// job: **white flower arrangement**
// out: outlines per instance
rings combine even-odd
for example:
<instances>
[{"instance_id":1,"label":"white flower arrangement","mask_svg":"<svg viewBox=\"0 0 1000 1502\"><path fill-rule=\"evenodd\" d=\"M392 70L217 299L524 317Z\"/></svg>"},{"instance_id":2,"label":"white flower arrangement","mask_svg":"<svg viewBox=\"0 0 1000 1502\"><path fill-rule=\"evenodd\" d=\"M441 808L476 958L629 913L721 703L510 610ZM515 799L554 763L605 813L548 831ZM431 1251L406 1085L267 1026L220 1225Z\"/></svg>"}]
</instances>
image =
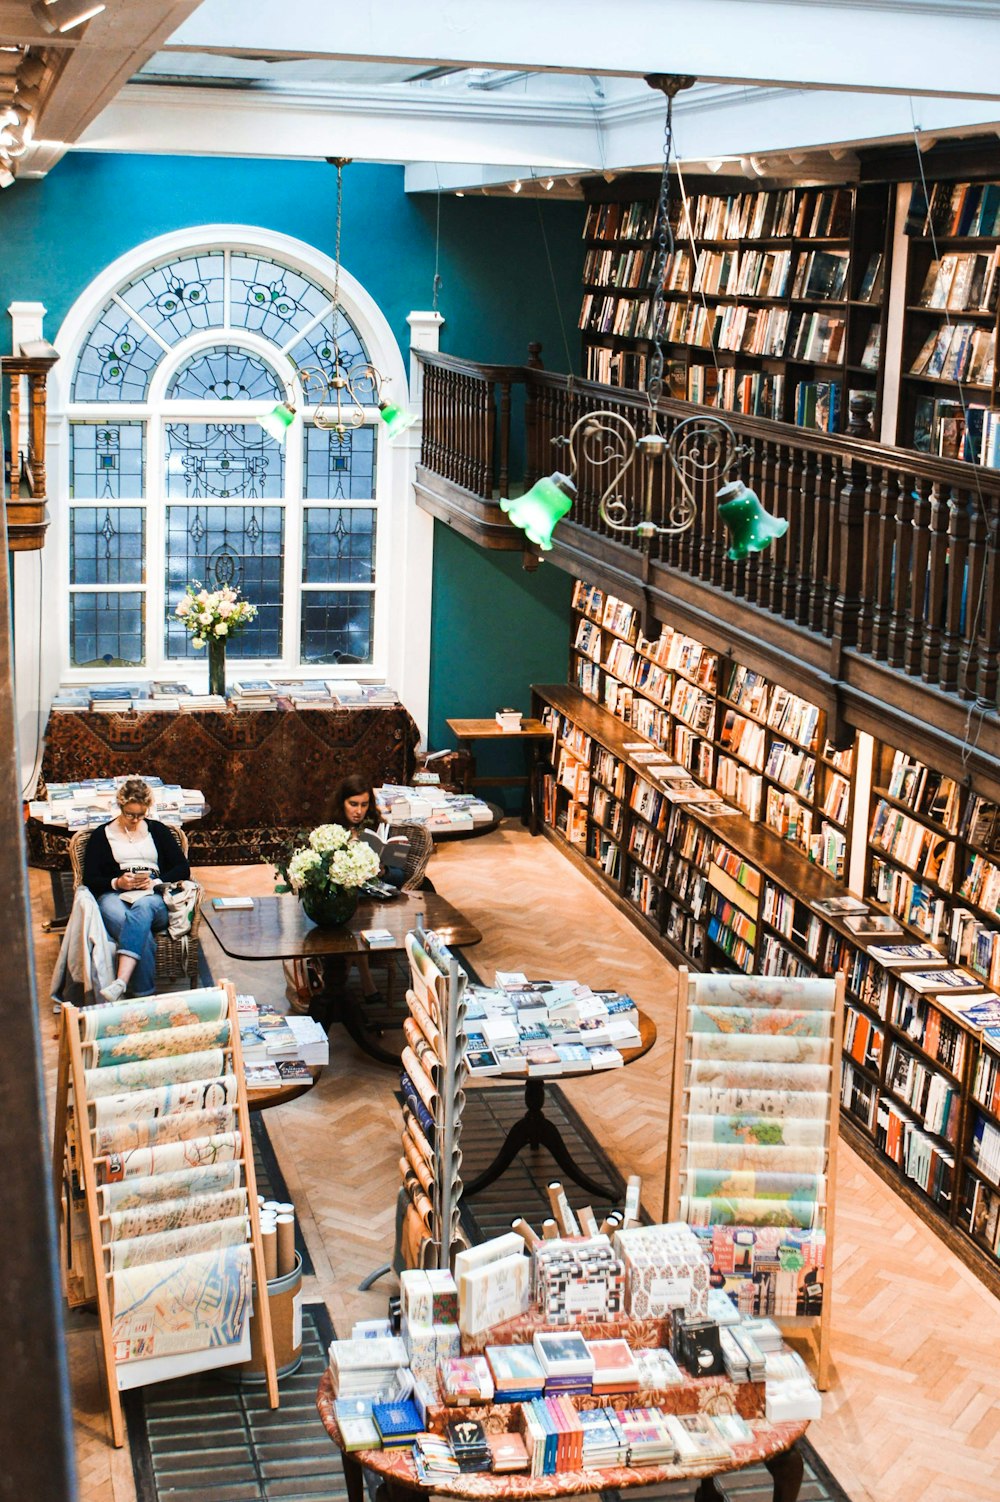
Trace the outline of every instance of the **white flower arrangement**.
<instances>
[{"instance_id":1,"label":"white flower arrangement","mask_svg":"<svg viewBox=\"0 0 1000 1502\"><path fill-rule=\"evenodd\" d=\"M354 889L375 878L379 871L379 860L373 849L364 840L352 839L350 832L336 823L317 826L308 836L307 843L295 846L277 866L286 884L277 886L279 891L290 891L300 898L304 893L321 895L341 889Z\"/></svg>"},{"instance_id":2,"label":"white flower arrangement","mask_svg":"<svg viewBox=\"0 0 1000 1502\"><path fill-rule=\"evenodd\" d=\"M192 645L199 650L207 647L211 639L225 640L257 615L257 608L229 586L211 592L199 587L197 581L188 584L185 594L176 607L175 616L181 620L192 638Z\"/></svg>"}]
</instances>

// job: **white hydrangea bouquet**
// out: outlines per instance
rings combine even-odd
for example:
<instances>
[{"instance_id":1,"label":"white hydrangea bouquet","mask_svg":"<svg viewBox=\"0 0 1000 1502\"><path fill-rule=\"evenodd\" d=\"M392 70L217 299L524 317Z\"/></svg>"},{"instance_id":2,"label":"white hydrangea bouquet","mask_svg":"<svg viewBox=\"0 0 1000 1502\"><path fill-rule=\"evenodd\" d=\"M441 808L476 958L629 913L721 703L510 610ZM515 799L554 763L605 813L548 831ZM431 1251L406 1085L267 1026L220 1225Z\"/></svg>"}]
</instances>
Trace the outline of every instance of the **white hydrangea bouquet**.
<instances>
[{"instance_id":1,"label":"white hydrangea bouquet","mask_svg":"<svg viewBox=\"0 0 1000 1502\"><path fill-rule=\"evenodd\" d=\"M377 876L380 868L378 856L364 840L354 839L346 829L336 823L317 826L302 842L302 836L293 841L276 864L282 880L276 887L277 892L291 892L299 898L308 917L320 926L333 926L349 919L357 904L358 888Z\"/></svg>"},{"instance_id":2,"label":"white hydrangea bouquet","mask_svg":"<svg viewBox=\"0 0 1000 1502\"><path fill-rule=\"evenodd\" d=\"M213 640L224 642L257 614L256 606L240 596L238 591L228 586L211 592L198 586L198 580L188 584L185 594L176 606L175 615L181 620L192 638L192 645L199 650L209 646Z\"/></svg>"}]
</instances>

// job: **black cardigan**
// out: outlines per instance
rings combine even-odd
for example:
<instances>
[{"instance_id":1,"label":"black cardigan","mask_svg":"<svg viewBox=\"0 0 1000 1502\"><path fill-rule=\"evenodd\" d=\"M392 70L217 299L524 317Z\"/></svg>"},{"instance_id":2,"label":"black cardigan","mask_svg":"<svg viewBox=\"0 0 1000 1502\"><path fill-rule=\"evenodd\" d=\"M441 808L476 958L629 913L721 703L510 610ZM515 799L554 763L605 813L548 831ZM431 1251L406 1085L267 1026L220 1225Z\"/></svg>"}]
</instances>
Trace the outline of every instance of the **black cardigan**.
<instances>
[{"instance_id":1,"label":"black cardigan","mask_svg":"<svg viewBox=\"0 0 1000 1502\"><path fill-rule=\"evenodd\" d=\"M92 832L86 846L84 857L83 882L97 898L112 890L112 882L122 874L124 869L115 859L107 837L107 826L101 825ZM178 842L170 829L160 821L147 818L146 823L156 848L160 879L165 883L190 879L190 866Z\"/></svg>"}]
</instances>

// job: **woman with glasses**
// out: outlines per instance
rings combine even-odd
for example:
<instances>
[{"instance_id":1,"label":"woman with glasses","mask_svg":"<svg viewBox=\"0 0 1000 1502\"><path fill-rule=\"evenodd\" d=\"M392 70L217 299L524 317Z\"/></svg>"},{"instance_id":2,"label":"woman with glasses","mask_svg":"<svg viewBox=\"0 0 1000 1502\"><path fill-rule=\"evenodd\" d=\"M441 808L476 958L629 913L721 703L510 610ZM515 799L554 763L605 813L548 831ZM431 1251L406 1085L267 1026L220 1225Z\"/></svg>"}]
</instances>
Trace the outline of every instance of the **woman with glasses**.
<instances>
[{"instance_id":1,"label":"woman with glasses","mask_svg":"<svg viewBox=\"0 0 1000 1502\"><path fill-rule=\"evenodd\" d=\"M105 926L118 947L117 978L99 993L105 1001L116 1002L128 991L135 996L147 996L155 992L156 954L154 934L168 927L168 911L161 894L164 884L191 878L188 861L168 826L147 817L154 798L148 785L139 778L129 778L117 789L118 817L93 831L85 849L83 881L97 899Z\"/></svg>"}]
</instances>

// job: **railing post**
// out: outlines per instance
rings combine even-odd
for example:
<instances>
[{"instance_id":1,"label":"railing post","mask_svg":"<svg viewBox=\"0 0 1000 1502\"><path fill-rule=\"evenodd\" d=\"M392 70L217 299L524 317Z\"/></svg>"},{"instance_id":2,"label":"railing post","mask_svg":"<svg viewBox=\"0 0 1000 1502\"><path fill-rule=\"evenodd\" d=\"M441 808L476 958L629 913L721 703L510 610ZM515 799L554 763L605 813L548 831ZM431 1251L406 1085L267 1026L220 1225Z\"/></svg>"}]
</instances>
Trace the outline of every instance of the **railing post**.
<instances>
[{"instance_id":1,"label":"railing post","mask_svg":"<svg viewBox=\"0 0 1000 1502\"><path fill-rule=\"evenodd\" d=\"M940 484L933 482L929 502L926 618L922 635L920 674L925 682L940 683L942 635L945 617L945 594L948 565L948 547L947 530L948 508L942 496Z\"/></svg>"},{"instance_id":2,"label":"railing post","mask_svg":"<svg viewBox=\"0 0 1000 1502\"><path fill-rule=\"evenodd\" d=\"M863 577L865 508L869 492L869 467L853 455L845 468L845 481L840 491L836 514L838 535L836 592L832 615L832 676L840 678L839 663L842 650L857 645L861 602L859 586Z\"/></svg>"},{"instance_id":3,"label":"railing post","mask_svg":"<svg viewBox=\"0 0 1000 1502\"><path fill-rule=\"evenodd\" d=\"M911 559L911 585L908 614L908 626L903 665L906 672L915 675L919 673L922 646L929 623L926 616L925 589L930 542L931 501L927 491L936 492L934 483L918 477L915 482L913 492L914 502L912 520Z\"/></svg>"},{"instance_id":4,"label":"railing post","mask_svg":"<svg viewBox=\"0 0 1000 1502\"><path fill-rule=\"evenodd\" d=\"M977 697L995 707L997 703L998 675L998 655L1000 651L1000 583L997 564L998 521L996 502L986 520L987 528L985 566L979 629L976 637L977 667L975 683Z\"/></svg>"},{"instance_id":5,"label":"railing post","mask_svg":"<svg viewBox=\"0 0 1000 1502\"><path fill-rule=\"evenodd\" d=\"M892 668L903 668L905 657L906 627L910 594L913 584L910 572L912 541L913 495L908 476L903 475L896 499L895 530L893 545L892 603L887 648L887 661Z\"/></svg>"},{"instance_id":6,"label":"railing post","mask_svg":"<svg viewBox=\"0 0 1000 1502\"><path fill-rule=\"evenodd\" d=\"M964 496L957 497L953 490L948 498L947 561L946 594L939 674L940 685L946 692L957 692L962 646L962 623L966 591L969 548L969 516L967 502Z\"/></svg>"},{"instance_id":7,"label":"railing post","mask_svg":"<svg viewBox=\"0 0 1000 1502\"><path fill-rule=\"evenodd\" d=\"M509 380L505 380L500 383L499 438L499 464L497 478L498 492L501 497L509 495L509 480L511 421L511 384Z\"/></svg>"}]
</instances>

